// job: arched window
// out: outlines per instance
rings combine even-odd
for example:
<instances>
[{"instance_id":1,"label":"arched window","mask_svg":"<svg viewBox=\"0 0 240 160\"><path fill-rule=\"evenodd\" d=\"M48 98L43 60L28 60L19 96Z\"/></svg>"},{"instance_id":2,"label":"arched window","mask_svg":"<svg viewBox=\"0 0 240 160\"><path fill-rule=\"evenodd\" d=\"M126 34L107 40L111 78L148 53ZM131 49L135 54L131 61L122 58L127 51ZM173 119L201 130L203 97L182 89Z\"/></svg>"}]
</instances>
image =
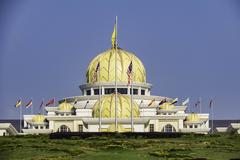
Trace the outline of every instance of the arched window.
<instances>
[{"instance_id":1,"label":"arched window","mask_svg":"<svg viewBox=\"0 0 240 160\"><path fill-rule=\"evenodd\" d=\"M164 126L162 130L162 132L176 132L176 129L170 124L168 124Z\"/></svg>"},{"instance_id":2,"label":"arched window","mask_svg":"<svg viewBox=\"0 0 240 160\"><path fill-rule=\"evenodd\" d=\"M62 125L61 127L60 125L60 132L70 132L70 130L66 125Z\"/></svg>"}]
</instances>

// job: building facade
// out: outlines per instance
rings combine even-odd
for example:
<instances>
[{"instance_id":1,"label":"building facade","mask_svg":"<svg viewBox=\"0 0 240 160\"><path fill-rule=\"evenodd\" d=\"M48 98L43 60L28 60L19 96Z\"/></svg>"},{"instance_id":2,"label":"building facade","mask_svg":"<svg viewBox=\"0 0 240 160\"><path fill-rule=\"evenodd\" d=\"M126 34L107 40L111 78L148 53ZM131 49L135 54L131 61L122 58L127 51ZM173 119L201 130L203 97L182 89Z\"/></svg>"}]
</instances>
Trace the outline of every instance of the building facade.
<instances>
[{"instance_id":1,"label":"building facade","mask_svg":"<svg viewBox=\"0 0 240 160\"><path fill-rule=\"evenodd\" d=\"M45 107L46 115L24 115L24 127L22 131L27 134L34 134L58 132L182 132L209 133L209 114L186 113L187 105L177 105L172 98L165 97L161 96L151 95L152 85L147 82L146 70L140 59L135 54L113 45L113 47L99 54L90 62L86 72L86 83L79 86L82 96L67 97L60 100L58 105Z\"/></svg>"}]
</instances>

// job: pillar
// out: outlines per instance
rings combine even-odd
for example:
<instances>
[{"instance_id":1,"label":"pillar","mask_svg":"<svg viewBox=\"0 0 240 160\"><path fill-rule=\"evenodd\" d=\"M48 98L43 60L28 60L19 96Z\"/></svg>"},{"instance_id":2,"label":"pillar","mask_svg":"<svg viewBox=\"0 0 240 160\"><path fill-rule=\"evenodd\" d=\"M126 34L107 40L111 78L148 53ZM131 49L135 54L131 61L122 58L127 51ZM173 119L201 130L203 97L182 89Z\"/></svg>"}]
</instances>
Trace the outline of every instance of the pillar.
<instances>
[{"instance_id":1,"label":"pillar","mask_svg":"<svg viewBox=\"0 0 240 160\"><path fill-rule=\"evenodd\" d=\"M91 90L91 95L94 95L94 91L92 87Z\"/></svg>"}]
</instances>

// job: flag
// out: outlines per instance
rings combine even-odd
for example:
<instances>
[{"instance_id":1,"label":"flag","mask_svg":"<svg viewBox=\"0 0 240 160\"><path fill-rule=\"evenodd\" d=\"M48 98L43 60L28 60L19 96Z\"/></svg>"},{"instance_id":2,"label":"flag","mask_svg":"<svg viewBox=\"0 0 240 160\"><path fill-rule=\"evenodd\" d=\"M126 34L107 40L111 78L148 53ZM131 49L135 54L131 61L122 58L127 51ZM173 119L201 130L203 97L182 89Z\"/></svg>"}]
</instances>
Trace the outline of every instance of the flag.
<instances>
[{"instance_id":1,"label":"flag","mask_svg":"<svg viewBox=\"0 0 240 160\"><path fill-rule=\"evenodd\" d=\"M196 108L199 104L200 105L201 102L199 98L198 101L194 104Z\"/></svg>"},{"instance_id":2,"label":"flag","mask_svg":"<svg viewBox=\"0 0 240 160\"><path fill-rule=\"evenodd\" d=\"M33 103L31 99L26 105L26 109L27 108L31 107Z\"/></svg>"},{"instance_id":3,"label":"flag","mask_svg":"<svg viewBox=\"0 0 240 160\"><path fill-rule=\"evenodd\" d=\"M15 105L16 108L20 107L22 103L22 101L20 100L18 100Z\"/></svg>"},{"instance_id":4,"label":"flag","mask_svg":"<svg viewBox=\"0 0 240 160\"><path fill-rule=\"evenodd\" d=\"M182 102L183 107L184 106L186 105L190 102L190 98L187 98L186 100Z\"/></svg>"},{"instance_id":5,"label":"flag","mask_svg":"<svg viewBox=\"0 0 240 160\"><path fill-rule=\"evenodd\" d=\"M167 102L166 98L162 100L161 100L159 104L160 105L162 105Z\"/></svg>"},{"instance_id":6,"label":"flag","mask_svg":"<svg viewBox=\"0 0 240 160\"><path fill-rule=\"evenodd\" d=\"M93 81L96 82L97 80L97 73L99 72L100 68L100 63L99 61L94 72L94 74Z\"/></svg>"},{"instance_id":7,"label":"flag","mask_svg":"<svg viewBox=\"0 0 240 160\"><path fill-rule=\"evenodd\" d=\"M155 100L154 98L152 101L151 99L151 101L148 105L148 106L152 106L154 104Z\"/></svg>"},{"instance_id":8,"label":"flag","mask_svg":"<svg viewBox=\"0 0 240 160\"><path fill-rule=\"evenodd\" d=\"M77 97L74 101L74 105L77 104L78 100L77 102Z\"/></svg>"},{"instance_id":9,"label":"flag","mask_svg":"<svg viewBox=\"0 0 240 160\"><path fill-rule=\"evenodd\" d=\"M46 103L46 105L44 106L48 106L54 104L55 101L54 98L50 100Z\"/></svg>"},{"instance_id":10,"label":"flag","mask_svg":"<svg viewBox=\"0 0 240 160\"><path fill-rule=\"evenodd\" d=\"M131 61L128 67L127 73L128 79L128 86L130 84L132 75L132 61Z\"/></svg>"},{"instance_id":11,"label":"flag","mask_svg":"<svg viewBox=\"0 0 240 160\"><path fill-rule=\"evenodd\" d=\"M112 40L112 46L113 48L116 47L117 43L116 45L117 33L116 22L117 24L116 20L117 22L117 16L115 20L114 29L112 35L111 42Z\"/></svg>"},{"instance_id":12,"label":"flag","mask_svg":"<svg viewBox=\"0 0 240 160\"><path fill-rule=\"evenodd\" d=\"M39 108L43 108L42 107L44 104L44 100L42 100L42 101Z\"/></svg>"},{"instance_id":13,"label":"flag","mask_svg":"<svg viewBox=\"0 0 240 160\"><path fill-rule=\"evenodd\" d=\"M209 103L209 108L212 108L213 100L211 99Z\"/></svg>"},{"instance_id":14,"label":"flag","mask_svg":"<svg viewBox=\"0 0 240 160\"><path fill-rule=\"evenodd\" d=\"M177 103L178 102L178 98L175 98L171 103L171 105Z\"/></svg>"}]
</instances>

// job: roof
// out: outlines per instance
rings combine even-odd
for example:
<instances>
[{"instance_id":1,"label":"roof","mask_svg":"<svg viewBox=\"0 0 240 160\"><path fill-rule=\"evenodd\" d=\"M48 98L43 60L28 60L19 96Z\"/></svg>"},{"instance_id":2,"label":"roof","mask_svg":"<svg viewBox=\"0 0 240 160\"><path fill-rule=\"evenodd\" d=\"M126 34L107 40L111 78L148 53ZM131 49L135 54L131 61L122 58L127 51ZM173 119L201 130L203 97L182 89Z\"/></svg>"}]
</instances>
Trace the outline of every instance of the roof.
<instances>
[{"instance_id":1,"label":"roof","mask_svg":"<svg viewBox=\"0 0 240 160\"><path fill-rule=\"evenodd\" d=\"M18 133L16 129L15 129L11 123L0 123L0 129L3 129L8 130L6 131L10 133L10 135L17 135Z\"/></svg>"}]
</instances>

